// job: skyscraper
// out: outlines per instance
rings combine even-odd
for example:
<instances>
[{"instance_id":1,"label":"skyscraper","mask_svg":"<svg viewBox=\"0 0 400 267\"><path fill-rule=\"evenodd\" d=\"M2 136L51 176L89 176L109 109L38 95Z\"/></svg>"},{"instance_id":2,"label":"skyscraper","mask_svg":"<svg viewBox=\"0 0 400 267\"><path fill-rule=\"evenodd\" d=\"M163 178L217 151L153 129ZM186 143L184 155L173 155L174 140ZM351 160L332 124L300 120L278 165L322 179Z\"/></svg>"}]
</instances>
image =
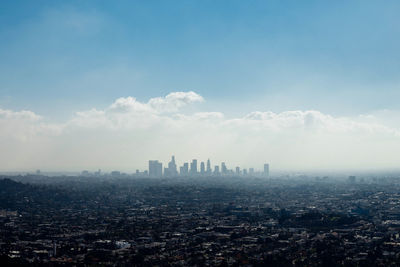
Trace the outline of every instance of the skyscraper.
<instances>
[{"instance_id":1,"label":"skyscraper","mask_svg":"<svg viewBox=\"0 0 400 267\"><path fill-rule=\"evenodd\" d=\"M263 171L264 176L269 176L269 164L265 163L267 164L264 164L264 173Z\"/></svg>"},{"instance_id":2,"label":"skyscraper","mask_svg":"<svg viewBox=\"0 0 400 267\"><path fill-rule=\"evenodd\" d=\"M170 162L168 164L168 168L165 169L164 175L167 176L177 176L177 167L175 162L175 158L173 155L172 158Z\"/></svg>"},{"instance_id":3,"label":"skyscraper","mask_svg":"<svg viewBox=\"0 0 400 267\"><path fill-rule=\"evenodd\" d=\"M209 176L210 175L212 171L211 168L210 160L208 158L207 163L207 167L206 172Z\"/></svg>"},{"instance_id":4,"label":"skyscraper","mask_svg":"<svg viewBox=\"0 0 400 267\"><path fill-rule=\"evenodd\" d=\"M196 175L197 173L197 159L193 159L191 163L190 170L190 174L192 175Z\"/></svg>"},{"instance_id":5,"label":"skyscraper","mask_svg":"<svg viewBox=\"0 0 400 267\"><path fill-rule=\"evenodd\" d=\"M236 167L236 175L240 175L240 167Z\"/></svg>"},{"instance_id":6,"label":"skyscraper","mask_svg":"<svg viewBox=\"0 0 400 267\"><path fill-rule=\"evenodd\" d=\"M219 167L217 164L214 169L214 175L217 175L215 176L220 175Z\"/></svg>"},{"instance_id":7,"label":"skyscraper","mask_svg":"<svg viewBox=\"0 0 400 267\"><path fill-rule=\"evenodd\" d=\"M149 160L149 176L152 177L161 177L162 175L162 163L157 160Z\"/></svg>"},{"instance_id":8,"label":"skyscraper","mask_svg":"<svg viewBox=\"0 0 400 267\"><path fill-rule=\"evenodd\" d=\"M188 164L189 165L188 163L184 163L182 167L180 169L180 175L183 176L187 176L189 172L189 168Z\"/></svg>"},{"instance_id":9,"label":"skyscraper","mask_svg":"<svg viewBox=\"0 0 400 267\"><path fill-rule=\"evenodd\" d=\"M200 165L200 171L201 175L205 175L205 166L204 162L201 162Z\"/></svg>"},{"instance_id":10,"label":"skyscraper","mask_svg":"<svg viewBox=\"0 0 400 267\"><path fill-rule=\"evenodd\" d=\"M254 175L254 168L249 168L249 175L252 176Z\"/></svg>"},{"instance_id":11,"label":"skyscraper","mask_svg":"<svg viewBox=\"0 0 400 267\"><path fill-rule=\"evenodd\" d=\"M227 174L227 168L225 162L222 162L221 165L221 172L223 175Z\"/></svg>"}]
</instances>

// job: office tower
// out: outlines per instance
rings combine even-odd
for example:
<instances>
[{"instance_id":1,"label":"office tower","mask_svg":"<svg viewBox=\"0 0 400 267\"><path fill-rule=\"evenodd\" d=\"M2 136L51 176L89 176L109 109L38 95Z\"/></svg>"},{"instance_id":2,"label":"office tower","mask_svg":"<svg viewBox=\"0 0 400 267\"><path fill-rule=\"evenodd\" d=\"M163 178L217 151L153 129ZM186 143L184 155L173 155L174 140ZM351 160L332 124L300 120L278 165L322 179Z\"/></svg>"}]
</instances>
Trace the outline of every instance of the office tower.
<instances>
[{"instance_id":1,"label":"office tower","mask_svg":"<svg viewBox=\"0 0 400 267\"><path fill-rule=\"evenodd\" d=\"M201 162L200 167L200 172L203 176L205 173L205 166L204 162Z\"/></svg>"},{"instance_id":2,"label":"office tower","mask_svg":"<svg viewBox=\"0 0 400 267\"><path fill-rule=\"evenodd\" d=\"M243 176L247 176L247 169L243 169Z\"/></svg>"},{"instance_id":3,"label":"office tower","mask_svg":"<svg viewBox=\"0 0 400 267\"><path fill-rule=\"evenodd\" d=\"M264 173L263 171L264 176L269 176L269 164L264 164Z\"/></svg>"},{"instance_id":4,"label":"office tower","mask_svg":"<svg viewBox=\"0 0 400 267\"><path fill-rule=\"evenodd\" d=\"M252 176L254 175L254 168L249 168L249 175Z\"/></svg>"},{"instance_id":5,"label":"office tower","mask_svg":"<svg viewBox=\"0 0 400 267\"><path fill-rule=\"evenodd\" d=\"M195 159L193 159L190 167L190 174L192 175L196 175L197 173L197 160Z\"/></svg>"},{"instance_id":6,"label":"office tower","mask_svg":"<svg viewBox=\"0 0 400 267\"><path fill-rule=\"evenodd\" d=\"M149 176L155 176L155 175L157 171L156 170L156 166L158 161L154 160L149 160Z\"/></svg>"},{"instance_id":7,"label":"office tower","mask_svg":"<svg viewBox=\"0 0 400 267\"><path fill-rule=\"evenodd\" d=\"M175 162L175 158L173 155L172 158L170 162L168 164L168 168L165 168L164 175L167 176L171 176L169 177L173 176L171 177L177 176L177 167Z\"/></svg>"},{"instance_id":8,"label":"office tower","mask_svg":"<svg viewBox=\"0 0 400 267\"><path fill-rule=\"evenodd\" d=\"M180 174L181 176L185 176L188 175L189 170L188 163L184 163L182 167L180 169Z\"/></svg>"},{"instance_id":9,"label":"office tower","mask_svg":"<svg viewBox=\"0 0 400 267\"><path fill-rule=\"evenodd\" d=\"M240 175L240 167L236 167L236 175Z\"/></svg>"},{"instance_id":10,"label":"office tower","mask_svg":"<svg viewBox=\"0 0 400 267\"><path fill-rule=\"evenodd\" d=\"M157 160L149 160L149 176L152 177L161 177L162 175L162 163Z\"/></svg>"},{"instance_id":11,"label":"office tower","mask_svg":"<svg viewBox=\"0 0 400 267\"><path fill-rule=\"evenodd\" d=\"M222 161L221 166L221 173L225 175L226 173L227 175L228 170L227 172L227 168L224 161L223 163Z\"/></svg>"},{"instance_id":12,"label":"office tower","mask_svg":"<svg viewBox=\"0 0 400 267\"><path fill-rule=\"evenodd\" d=\"M210 160L208 158L207 163L207 167L206 172L209 176L210 175L212 171L211 168Z\"/></svg>"},{"instance_id":13,"label":"office tower","mask_svg":"<svg viewBox=\"0 0 400 267\"><path fill-rule=\"evenodd\" d=\"M158 177L162 177L162 163L160 162L159 161L156 167L156 172L157 170L156 176Z\"/></svg>"},{"instance_id":14,"label":"office tower","mask_svg":"<svg viewBox=\"0 0 400 267\"><path fill-rule=\"evenodd\" d=\"M219 166L217 166L219 165L215 166L214 171L214 175L220 175Z\"/></svg>"}]
</instances>

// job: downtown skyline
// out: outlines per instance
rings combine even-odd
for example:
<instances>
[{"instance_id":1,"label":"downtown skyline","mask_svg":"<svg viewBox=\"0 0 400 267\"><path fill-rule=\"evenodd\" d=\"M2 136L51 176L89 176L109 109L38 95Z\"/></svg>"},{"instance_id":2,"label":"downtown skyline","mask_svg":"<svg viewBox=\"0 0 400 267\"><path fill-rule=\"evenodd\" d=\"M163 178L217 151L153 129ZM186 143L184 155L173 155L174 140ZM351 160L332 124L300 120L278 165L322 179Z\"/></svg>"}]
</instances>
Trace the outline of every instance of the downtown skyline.
<instances>
[{"instance_id":1,"label":"downtown skyline","mask_svg":"<svg viewBox=\"0 0 400 267\"><path fill-rule=\"evenodd\" d=\"M180 165L177 164L173 154L170 161L166 164L158 160L149 160L147 169L138 169L134 172L129 172L127 173L116 170L108 172L104 172L100 169L93 172L84 169L80 174L83 176L100 176L104 175L106 176L110 175L116 177L123 176L146 177L154 178L167 177L191 177L212 176L219 177L223 176L232 177L270 177L270 163L264 163L261 169L252 167L248 168L241 168L239 165L231 168L225 162L221 162L216 165L212 165L209 158L205 161L198 161L197 159L193 159L189 162L184 162ZM39 169L35 171L37 175L43 175Z\"/></svg>"},{"instance_id":2,"label":"downtown skyline","mask_svg":"<svg viewBox=\"0 0 400 267\"><path fill-rule=\"evenodd\" d=\"M247 169L245 168L241 169L240 166L236 166L232 169L228 168L225 162L222 162L218 165L211 165L210 158L205 162L201 161L199 166L197 159L192 159L190 163L185 161L179 168L179 170L175 160L175 156L173 155L168 163L166 167L163 168L163 163L156 160L149 160L149 165L148 170L141 172L137 169L135 174L138 176L161 177L168 177L187 176L191 177L206 176L233 176L268 177L270 174L270 168L269 163L264 163L262 171L252 168Z\"/></svg>"},{"instance_id":3,"label":"downtown skyline","mask_svg":"<svg viewBox=\"0 0 400 267\"><path fill-rule=\"evenodd\" d=\"M340 266L400 266L400 0L275 1L255 0L185 0L181 1L95 0L8 0L0 1L0 258L1 266Z\"/></svg>"}]
</instances>

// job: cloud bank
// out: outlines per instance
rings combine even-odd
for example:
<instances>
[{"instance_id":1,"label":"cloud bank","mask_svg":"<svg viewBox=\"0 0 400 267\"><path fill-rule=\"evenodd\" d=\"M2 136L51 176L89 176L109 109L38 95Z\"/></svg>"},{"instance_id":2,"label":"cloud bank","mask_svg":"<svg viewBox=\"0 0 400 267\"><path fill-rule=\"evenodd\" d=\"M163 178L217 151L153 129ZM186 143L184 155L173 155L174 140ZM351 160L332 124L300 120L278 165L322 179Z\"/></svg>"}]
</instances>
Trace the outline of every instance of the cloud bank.
<instances>
[{"instance_id":1,"label":"cloud bank","mask_svg":"<svg viewBox=\"0 0 400 267\"><path fill-rule=\"evenodd\" d=\"M153 98L146 102L141 102L133 97L120 97L104 109L93 109L76 112L72 118L64 122L52 123L31 111L16 111L0 109L0 147L3 152L0 156L0 171L44 169L49 170L78 171L84 169L92 169L119 170L132 172L137 168L142 169L147 168L147 159L158 159L166 162L173 153L180 163L196 158L201 161L210 158L215 166L224 160L231 168L236 166L261 168L264 162L269 162L272 168L283 170L360 169L373 169L398 168L397 157L400 151L400 130L379 115L383 114L387 119L389 111L352 117L335 117L315 110L275 112L267 111L255 111L240 117L232 118L221 112L197 112L185 114L183 107L204 101L203 97L194 92L173 92L164 97Z\"/></svg>"}]
</instances>

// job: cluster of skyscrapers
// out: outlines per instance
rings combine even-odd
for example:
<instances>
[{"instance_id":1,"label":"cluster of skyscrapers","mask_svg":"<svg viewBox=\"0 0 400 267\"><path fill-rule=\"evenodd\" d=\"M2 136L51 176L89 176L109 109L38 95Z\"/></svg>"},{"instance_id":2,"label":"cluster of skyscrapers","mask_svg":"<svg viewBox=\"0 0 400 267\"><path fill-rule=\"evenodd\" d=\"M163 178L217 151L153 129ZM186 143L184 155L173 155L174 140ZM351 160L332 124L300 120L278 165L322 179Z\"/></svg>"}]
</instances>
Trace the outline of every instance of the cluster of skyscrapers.
<instances>
[{"instance_id":1,"label":"cluster of skyscrapers","mask_svg":"<svg viewBox=\"0 0 400 267\"><path fill-rule=\"evenodd\" d=\"M204 162L200 162L200 167L198 170L198 163L197 159L193 159L189 166L188 162L184 163L180 168L179 166L179 172L175 161L175 157L173 156L167 167L162 168L162 163L157 160L149 160L149 166L148 175L151 177L160 177L165 176L165 177L188 176L265 176L269 176L269 164L264 164L264 169L261 171L255 172L254 168L244 169L237 167L233 170L234 169L228 169L224 161L220 166L216 165L212 170L211 164L209 158L206 163Z\"/></svg>"}]
</instances>

